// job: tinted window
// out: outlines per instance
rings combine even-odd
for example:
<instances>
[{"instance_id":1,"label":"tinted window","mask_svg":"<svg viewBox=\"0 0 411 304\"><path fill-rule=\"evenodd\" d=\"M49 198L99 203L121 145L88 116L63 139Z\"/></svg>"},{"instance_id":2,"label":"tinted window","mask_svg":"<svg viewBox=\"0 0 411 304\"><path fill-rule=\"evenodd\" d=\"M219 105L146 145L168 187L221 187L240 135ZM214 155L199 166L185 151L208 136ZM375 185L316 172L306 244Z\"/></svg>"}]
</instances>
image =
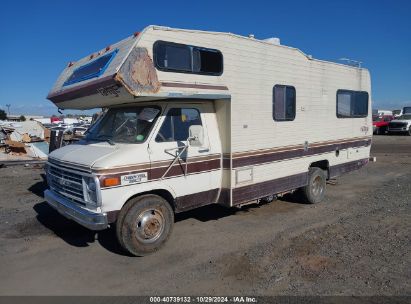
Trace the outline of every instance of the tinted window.
<instances>
[{"instance_id":1,"label":"tinted window","mask_svg":"<svg viewBox=\"0 0 411 304\"><path fill-rule=\"evenodd\" d=\"M92 78L100 76L105 70L109 64L116 54L118 50L115 51L100 57L97 59L78 68L74 70L70 77L65 81L64 86L75 83L80 82Z\"/></svg>"},{"instance_id":2,"label":"tinted window","mask_svg":"<svg viewBox=\"0 0 411 304\"><path fill-rule=\"evenodd\" d=\"M191 50L188 46L173 44L159 43L156 48L156 62L159 67L170 70L187 71L192 71L191 62Z\"/></svg>"},{"instance_id":3,"label":"tinted window","mask_svg":"<svg viewBox=\"0 0 411 304\"><path fill-rule=\"evenodd\" d=\"M189 127L192 125L202 125L200 114L197 109L189 108L171 108L168 112L160 129L156 137L156 142L161 142L186 141L189 136Z\"/></svg>"},{"instance_id":4,"label":"tinted window","mask_svg":"<svg viewBox=\"0 0 411 304\"><path fill-rule=\"evenodd\" d=\"M342 90L337 90L337 117L342 118L351 118L366 117L368 114L368 99L369 97L367 92L354 91Z\"/></svg>"},{"instance_id":5,"label":"tinted window","mask_svg":"<svg viewBox=\"0 0 411 304\"><path fill-rule=\"evenodd\" d=\"M154 45L153 51L154 55L154 61L158 69L166 71L180 72L211 75L221 75L223 70L223 57L220 51L217 50L187 45L161 41L157 41Z\"/></svg>"},{"instance_id":6,"label":"tinted window","mask_svg":"<svg viewBox=\"0 0 411 304\"><path fill-rule=\"evenodd\" d=\"M222 55L219 51L207 49L194 48L193 53L193 61L194 65L193 70L195 72L207 74L221 74L222 70Z\"/></svg>"},{"instance_id":7,"label":"tinted window","mask_svg":"<svg viewBox=\"0 0 411 304\"><path fill-rule=\"evenodd\" d=\"M294 87L281 85L275 85L273 91L273 119L277 121L289 121L295 119L296 107L296 92Z\"/></svg>"}]
</instances>

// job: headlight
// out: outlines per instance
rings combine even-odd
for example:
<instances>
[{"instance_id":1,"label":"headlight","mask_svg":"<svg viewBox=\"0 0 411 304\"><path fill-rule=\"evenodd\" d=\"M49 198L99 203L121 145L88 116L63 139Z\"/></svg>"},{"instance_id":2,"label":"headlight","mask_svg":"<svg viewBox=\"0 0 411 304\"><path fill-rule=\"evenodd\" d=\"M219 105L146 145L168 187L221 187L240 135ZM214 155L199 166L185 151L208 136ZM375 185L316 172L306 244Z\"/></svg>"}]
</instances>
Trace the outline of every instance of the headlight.
<instances>
[{"instance_id":1,"label":"headlight","mask_svg":"<svg viewBox=\"0 0 411 304\"><path fill-rule=\"evenodd\" d=\"M96 204L97 202L97 186L95 182L94 178L90 177L85 177L84 179L85 185L86 201Z\"/></svg>"}]
</instances>

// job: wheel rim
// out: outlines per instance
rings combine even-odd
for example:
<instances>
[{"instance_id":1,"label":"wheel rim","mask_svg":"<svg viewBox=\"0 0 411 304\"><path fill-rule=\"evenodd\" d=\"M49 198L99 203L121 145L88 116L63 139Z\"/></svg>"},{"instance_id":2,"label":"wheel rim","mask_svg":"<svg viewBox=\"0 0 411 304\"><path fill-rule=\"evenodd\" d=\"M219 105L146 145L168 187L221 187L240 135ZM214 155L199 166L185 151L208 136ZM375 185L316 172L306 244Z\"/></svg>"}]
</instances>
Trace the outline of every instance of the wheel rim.
<instances>
[{"instance_id":1,"label":"wheel rim","mask_svg":"<svg viewBox=\"0 0 411 304\"><path fill-rule=\"evenodd\" d=\"M322 194L324 190L322 179L320 176L316 176L313 180L312 185L312 191L313 195L318 197L318 196L322 195Z\"/></svg>"},{"instance_id":2,"label":"wheel rim","mask_svg":"<svg viewBox=\"0 0 411 304\"><path fill-rule=\"evenodd\" d=\"M144 211L138 216L136 224L136 238L140 241L144 243L152 243L156 241L162 234L164 230L164 217L162 213L159 209L149 209Z\"/></svg>"}]
</instances>

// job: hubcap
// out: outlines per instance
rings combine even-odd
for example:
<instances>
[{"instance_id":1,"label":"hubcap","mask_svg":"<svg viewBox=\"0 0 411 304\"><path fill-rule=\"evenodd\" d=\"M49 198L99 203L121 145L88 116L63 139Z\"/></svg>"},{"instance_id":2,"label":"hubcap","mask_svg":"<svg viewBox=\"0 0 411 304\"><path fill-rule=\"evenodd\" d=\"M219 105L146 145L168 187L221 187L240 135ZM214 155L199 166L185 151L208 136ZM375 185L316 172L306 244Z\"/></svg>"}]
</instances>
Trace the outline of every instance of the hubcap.
<instances>
[{"instance_id":1,"label":"hubcap","mask_svg":"<svg viewBox=\"0 0 411 304\"><path fill-rule=\"evenodd\" d=\"M144 243L151 243L156 241L160 237L164 230L164 219L163 215L161 211L157 209L150 209L144 211L138 216L136 226L137 224L136 231L136 238L140 241Z\"/></svg>"},{"instance_id":2,"label":"hubcap","mask_svg":"<svg viewBox=\"0 0 411 304\"><path fill-rule=\"evenodd\" d=\"M317 196L321 195L324 189L323 186L322 180L320 176L316 176L318 177L315 177L312 183L312 191L315 196Z\"/></svg>"}]
</instances>

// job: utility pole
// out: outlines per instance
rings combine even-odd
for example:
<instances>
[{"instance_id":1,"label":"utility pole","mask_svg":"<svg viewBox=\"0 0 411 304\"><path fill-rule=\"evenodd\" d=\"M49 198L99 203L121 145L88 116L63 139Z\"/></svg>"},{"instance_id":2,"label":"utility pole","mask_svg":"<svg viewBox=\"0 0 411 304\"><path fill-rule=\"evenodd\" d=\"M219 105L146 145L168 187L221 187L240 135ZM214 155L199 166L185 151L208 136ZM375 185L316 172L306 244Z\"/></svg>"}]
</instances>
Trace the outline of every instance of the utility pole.
<instances>
[{"instance_id":1,"label":"utility pole","mask_svg":"<svg viewBox=\"0 0 411 304\"><path fill-rule=\"evenodd\" d=\"M8 114L10 117L10 110L11 104L6 104L6 106L8 109Z\"/></svg>"}]
</instances>

